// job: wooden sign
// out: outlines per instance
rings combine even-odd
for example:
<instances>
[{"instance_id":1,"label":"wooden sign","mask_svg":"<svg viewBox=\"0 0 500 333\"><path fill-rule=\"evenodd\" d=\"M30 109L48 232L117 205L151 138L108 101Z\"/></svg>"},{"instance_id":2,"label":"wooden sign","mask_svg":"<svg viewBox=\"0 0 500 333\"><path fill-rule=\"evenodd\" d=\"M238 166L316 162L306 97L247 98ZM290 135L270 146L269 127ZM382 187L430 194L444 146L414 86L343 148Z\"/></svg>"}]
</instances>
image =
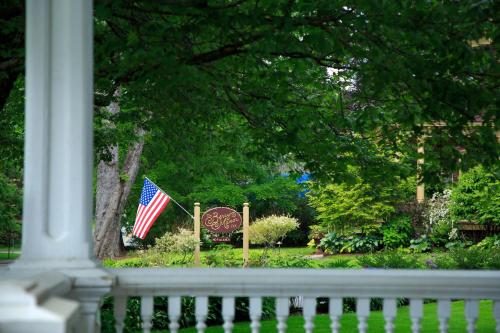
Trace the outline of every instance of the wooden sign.
<instances>
[{"instance_id":1,"label":"wooden sign","mask_svg":"<svg viewBox=\"0 0 500 333\"><path fill-rule=\"evenodd\" d=\"M212 241L217 243L230 242L231 240L231 238L226 236L221 237L217 236L218 237L214 237L213 236Z\"/></svg>"},{"instance_id":2,"label":"wooden sign","mask_svg":"<svg viewBox=\"0 0 500 333\"><path fill-rule=\"evenodd\" d=\"M230 233L240 228L242 224L242 218L240 214L234 210L230 208L226 207L217 207L208 210L204 213L201 219L202 225L210 231L214 233Z\"/></svg>"}]
</instances>

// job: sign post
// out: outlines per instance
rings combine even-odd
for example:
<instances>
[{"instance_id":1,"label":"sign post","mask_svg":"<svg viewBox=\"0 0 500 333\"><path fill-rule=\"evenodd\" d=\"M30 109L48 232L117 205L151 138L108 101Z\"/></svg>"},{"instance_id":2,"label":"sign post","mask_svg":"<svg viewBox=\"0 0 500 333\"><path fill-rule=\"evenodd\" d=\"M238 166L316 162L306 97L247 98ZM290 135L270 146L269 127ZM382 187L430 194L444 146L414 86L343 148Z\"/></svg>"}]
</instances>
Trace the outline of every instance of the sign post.
<instances>
[{"instance_id":1,"label":"sign post","mask_svg":"<svg viewBox=\"0 0 500 333\"><path fill-rule=\"evenodd\" d=\"M248 267L249 261L249 204L244 202L243 207L243 267Z\"/></svg>"},{"instance_id":2,"label":"sign post","mask_svg":"<svg viewBox=\"0 0 500 333\"><path fill-rule=\"evenodd\" d=\"M195 249L194 258L194 266L199 267L201 263L200 256L200 243L201 239L200 222L200 203L195 203L194 210L194 235L196 239L198 242Z\"/></svg>"}]
</instances>

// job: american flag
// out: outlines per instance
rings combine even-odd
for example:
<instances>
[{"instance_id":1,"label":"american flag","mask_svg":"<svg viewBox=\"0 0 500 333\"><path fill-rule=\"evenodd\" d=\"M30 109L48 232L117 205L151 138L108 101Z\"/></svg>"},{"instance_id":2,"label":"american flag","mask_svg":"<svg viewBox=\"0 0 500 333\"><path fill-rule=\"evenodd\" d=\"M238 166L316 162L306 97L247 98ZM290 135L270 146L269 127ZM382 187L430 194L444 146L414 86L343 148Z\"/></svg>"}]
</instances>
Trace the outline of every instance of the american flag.
<instances>
[{"instance_id":1,"label":"american flag","mask_svg":"<svg viewBox=\"0 0 500 333\"><path fill-rule=\"evenodd\" d=\"M151 227L157 218L162 212L170 201L170 197L166 194L152 182L146 178L143 187L135 222L133 229L133 235L143 239L145 238Z\"/></svg>"}]
</instances>

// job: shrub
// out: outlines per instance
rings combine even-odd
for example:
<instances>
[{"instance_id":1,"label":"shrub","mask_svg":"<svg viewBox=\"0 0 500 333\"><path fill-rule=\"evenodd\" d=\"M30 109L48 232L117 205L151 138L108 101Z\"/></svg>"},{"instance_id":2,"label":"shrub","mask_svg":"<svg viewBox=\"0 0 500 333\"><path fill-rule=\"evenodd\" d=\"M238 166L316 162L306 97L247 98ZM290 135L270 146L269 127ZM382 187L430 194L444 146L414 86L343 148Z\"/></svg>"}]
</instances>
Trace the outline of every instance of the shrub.
<instances>
[{"instance_id":1,"label":"shrub","mask_svg":"<svg viewBox=\"0 0 500 333\"><path fill-rule=\"evenodd\" d=\"M472 245L473 244L472 241L460 240L456 240L458 241L454 241L446 243L445 248L449 250L460 248L466 248Z\"/></svg>"},{"instance_id":2,"label":"shrub","mask_svg":"<svg viewBox=\"0 0 500 333\"><path fill-rule=\"evenodd\" d=\"M325 237L325 236L328 232L326 228L324 226L320 225L312 225L308 228L310 229L308 237L309 237L309 239L314 241L315 243L316 241L316 245L319 245L320 240Z\"/></svg>"},{"instance_id":3,"label":"shrub","mask_svg":"<svg viewBox=\"0 0 500 333\"><path fill-rule=\"evenodd\" d=\"M485 268L487 262L490 254L486 251L477 248L463 249L458 248L450 251L449 255L455 264L456 268L461 269L476 269Z\"/></svg>"},{"instance_id":4,"label":"shrub","mask_svg":"<svg viewBox=\"0 0 500 333\"><path fill-rule=\"evenodd\" d=\"M234 248L230 245L226 244L218 244L210 251L206 254L205 258L205 262L208 266L213 267L238 267L242 265L243 261L241 256L239 257L232 249Z\"/></svg>"},{"instance_id":5,"label":"shrub","mask_svg":"<svg viewBox=\"0 0 500 333\"><path fill-rule=\"evenodd\" d=\"M365 255L361 256L356 259L359 265L366 268L382 268L405 269L414 269L421 268L417 258L411 255L407 255L401 251L382 251L377 253L369 255Z\"/></svg>"},{"instance_id":6,"label":"shrub","mask_svg":"<svg viewBox=\"0 0 500 333\"><path fill-rule=\"evenodd\" d=\"M193 231L185 229L179 229L178 233L173 233L167 232L161 237L156 240L156 243L153 249L154 250L160 253L177 253L182 254L184 258L193 255L196 247L199 243L194 235Z\"/></svg>"},{"instance_id":7,"label":"shrub","mask_svg":"<svg viewBox=\"0 0 500 333\"><path fill-rule=\"evenodd\" d=\"M424 224L426 233L435 245L443 246L450 240L456 239L457 235L457 229L453 227L450 211L450 199L452 194L452 190L444 190L442 193L438 192L434 193L430 200L427 202L427 206L424 212Z\"/></svg>"},{"instance_id":8,"label":"shrub","mask_svg":"<svg viewBox=\"0 0 500 333\"><path fill-rule=\"evenodd\" d=\"M361 253L372 252L379 248L380 242L380 238L373 236L368 236L354 235L347 237L344 241L344 245L340 252L345 253Z\"/></svg>"},{"instance_id":9,"label":"shrub","mask_svg":"<svg viewBox=\"0 0 500 333\"><path fill-rule=\"evenodd\" d=\"M444 253L433 255L433 258L431 259L426 260L426 265L428 268L449 269L457 269L457 265L454 260L450 256L448 252Z\"/></svg>"},{"instance_id":10,"label":"shrub","mask_svg":"<svg viewBox=\"0 0 500 333\"><path fill-rule=\"evenodd\" d=\"M297 229L299 226L297 219L287 216L282 216L273 215L256 220L251 226L249 227L249 239L252 244L257 244L264 245L267 247L273 247L277 242L282 241L285 236L291 231Z\"/></svg>"},{"instance_id":11,"label":"shrub","mask_svg":"<svg viewBox=\"0 0 500 333\"><path fill-rule=\"evenodd\" d=\"M10 248L14 242L20 239L21 235L21 224L16 220L21 211L21 203L22 197L20 192L16 186L9 181L9 179L0 172L0 216L2 217L0 220L0 244L5 244Z\"/></svg>"},{"instance_id":12,"label":"shrub","mask_svg":"<svg viewBox=\"0 0 500 333\"><path fill-rule=\"evenodd\" d=\"M414 252L421 253L430 251L432 248L432 244L429 238L425 235L422 236L416 239L411 240L410 243L410 247Z\"/></svg>"},{"instance_id":13,"label":"shrub","mask_svg":"<svg viewBox=\"0 0 500 333\"><path fill-rule=\"evenodd\" d=\"M392 249L409 246L411 238L414 232L412 225L412 221L410 216L404 215L400 215L393 218L383 225L381 228L382 237L383 237L382 241L385 248Z\"/></svg>"},{"instance_id":14,"label":"shrub","mask_svg":"<svg viewBox=\"0 0 500 333\"><path fill-rule=\"evenodd\" d=\"M283 256L277 256L270 259L268 263L268 267L279 268L314 268L315 266L313 261L302 256L293 256L289 257Z\"/></svg>"},{"instance_id":15,"label":"shrub","mask_svg":"<svg viewBox=\"0 0 500 333\"><path fill-rule=\"evenodd\" d=\"M492 249L497 248L495 249L500 249L500 235L496 235L488 237L487 237L477 244L475 246L482 249Z\"/></svg>"},{"instance_id":16,"label":"shrub","mask_svg":"<svg viewBox=\"0 0 500 333\"><path fill-rule=\"evenodd\" d=\"M437 267L441 269L500 269L500 252L496 249L485 249L474 246L467 248L455 248L446 253L436 255L434 261Z\"/></svg>"},{"instance_id":17,"label":"shrub","mask_svg":"<svg viewBox=\"0 0 500 333\"><path fill-rule=\"evenodd\" d=\"M319 248L323 250L324 252L332 254L339 253L340 253L342 249L344 246L344 238L335 232L331 232L326 235L326 236L322 238L319 244Z\"/></svg>"},{"instance_id":18,"label":"shrub","mask_svg":"<svg viewBox=\"0 0 500 333\"><path fill-rule=\"evenodd\" d=\"M361 253L372 252L380 247L380 238L375 236L353 235L348 237L344 237L334 232L329 232L320 242L319 247L325 252L330 254L341 253Z\"/></svg>"},{"instance_id":19,"label":"shrub","mask_svg":"<svg viewBox=\"0 0 500 333\"><path fill-rule=\"evenodd\" d=\"M334 260L325 260L319 261L318 266L322 268L352 268L351 260L349 259L338 259Z\"/></svg>"},{"instance_id":20,"label":"shrub","mask_svg":"<svg viewBox=\"0 0 500 333\"><path fill-rule=\"evenodd\" d=\"M135 257L137 258L129 258L117 260L115 259L105 259L103 262L103 266L112 268L116 268L137 267L147 267L149 266L147 261L143 260L143 258Z\"/></svg>"},{"instance_id":21,"label":"shrub","mask_svg":"<svg viewBox=\"0 0 500 333\"><path fill-rule=\"evenodd\" d=\"M457 185L454 189L452 197L451 214L455 219L460 220L476 221L483 224L500 224L500 182L494 171L488 170L481 166L477 166L462 174Z\"/></svg>"},{"instance_id":22,"label":"shrub","mask_svg":"<svg viewBox=\"0 0 500 333\"><path fill-rule=\"evenodd\" d=\"M389 200L380 195L368 184L359 181L354 184L332 184L316 186L308 195L309 203L317 212L317 219L330 231L336 231L337 233L344 234L353 230L376 226L387 216L395 210L390 204Z\"/></svg>"}]
</instances>

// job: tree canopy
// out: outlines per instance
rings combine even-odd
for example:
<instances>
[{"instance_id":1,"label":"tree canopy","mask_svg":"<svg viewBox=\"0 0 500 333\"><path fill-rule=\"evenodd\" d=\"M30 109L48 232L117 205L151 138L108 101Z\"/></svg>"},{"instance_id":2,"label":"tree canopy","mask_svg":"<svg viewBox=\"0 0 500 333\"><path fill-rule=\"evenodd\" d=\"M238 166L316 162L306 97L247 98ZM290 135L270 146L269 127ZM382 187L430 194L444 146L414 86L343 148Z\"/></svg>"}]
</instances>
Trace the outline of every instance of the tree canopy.
<instances>
[{"instance_id":1,"label":"tree canopy","mask_svg":"<svg viewBox=\"0 0 500 333\"><path fill-rule=\"evenodd\" d=\"M425 141L424 179L438 183L443 172L465 169L478 163L489 164L497 162L499 146L495 134L498 129L499 65L497 51L499 38L498 5L493 1L442 1L408 2L269 0L219 0L145 1L103 0L94 3L95 150L97 163L115 163L115 183L125 183L137 175L138 161L144 162L140 174L148 173L167 183L183 198L201 198L207 202L236 201L253 196L267 197L266 186L273 186L282 199L294 184L278 177L279 169L311 172L315 178L342 183L356 183L360 177L364 184L391 183L414 173L419 139ZM21 1L9 0L0 4L0 111L1 166L10 164L9 170L21 171L22 103L24 48L24 6ZM127 164L131 147L135 147L136 169L116 169ZM111 102L119 103L119 112L110 112ZM130 188L124 187L122 198L126 202ZM132 196L136 197L138 188L132 188ZM10 161L7 156L18 156Z\"/></svg>"},{"instance_id":2,"label":"tree canopy","mask_svg":"<svg viewBox=\"0 0 500 333\"><path fill-rule=\"evenodd\" d=\"M455 169L459 158L464 165L495 160L498 155L498 145L494 136L499 123L496 117L498 98L498 63L495 49L498 37L494 2L438 2L404 3L360 1L350 4L334 1L218 1L144 2L104 1L96 4L96 72L98 101L106 105L117 85L127 86L140 109L157 114L168 113L178 115L175 119L183 119L186 113L202 114L209 122L211 113L238 113L253 130L255 142L274 148L283 155L290 152L314 172L331 176L343 171L350 164L362 165L367 172L380 169L382 165L391 167L390 159L414 148L418 136L425 135L432 149L427 156L427 170ZM483 125L471 128L469 124L480 116ZM478 46L473 41L488 40L490 44ZM169 128L183 127L171 122ZM439 127L428 127L434 124L446 124Z\"/></svg>"}]
</instances>

